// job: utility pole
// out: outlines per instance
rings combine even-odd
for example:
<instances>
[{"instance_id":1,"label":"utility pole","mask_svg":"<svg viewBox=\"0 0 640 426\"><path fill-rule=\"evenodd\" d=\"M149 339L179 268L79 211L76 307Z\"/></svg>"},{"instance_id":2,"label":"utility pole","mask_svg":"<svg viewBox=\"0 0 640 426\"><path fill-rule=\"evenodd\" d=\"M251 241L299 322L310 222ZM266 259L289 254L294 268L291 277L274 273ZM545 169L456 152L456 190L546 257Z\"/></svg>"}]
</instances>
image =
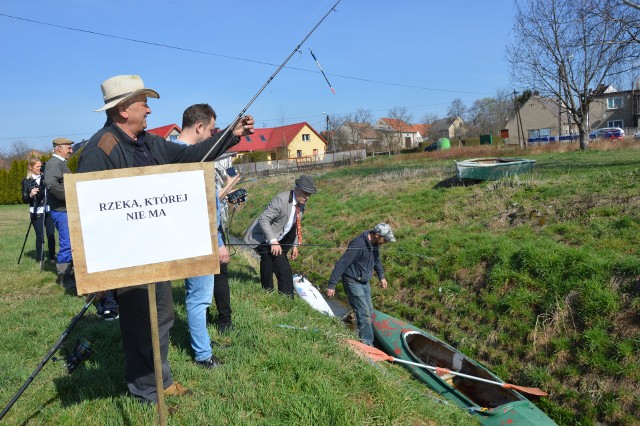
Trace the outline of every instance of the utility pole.
<instances>
[{"instance_id":1,"label":"utility pole","mask_svg":"<svg viewBox=\"0 0 640 426\"><path fill-rule=\"evenodd\" d=\"M328 148L333 152L333 145L334 144L330 143L329 126L329 117L327 113L325 112L321 113L326 116L326 126L325 133L328 144Z\"/></svg>"}]
</instances>

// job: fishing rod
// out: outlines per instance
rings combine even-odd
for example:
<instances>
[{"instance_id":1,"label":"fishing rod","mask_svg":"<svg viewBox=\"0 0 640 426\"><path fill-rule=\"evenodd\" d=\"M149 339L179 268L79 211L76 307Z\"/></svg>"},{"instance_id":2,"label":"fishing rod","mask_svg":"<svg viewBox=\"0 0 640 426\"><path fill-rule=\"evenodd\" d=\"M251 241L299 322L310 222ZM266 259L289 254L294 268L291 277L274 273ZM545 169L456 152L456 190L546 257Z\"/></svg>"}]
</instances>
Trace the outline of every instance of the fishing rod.
<instances>
[{"instance_id":1,"label":"fishing rod","mask_svg":"<svg viewBox=\"0 0 640 426\"><path fill-rule=\"evenodd\" d=\"M213 145L205 155L200 162L204 162L209 155L222 144L229 134L241 120L245 120L248 118L243 116L249 108L258 97L287 63L301 47L311 35L322 23L337 6L342 0L338 0L312 29L293 50L268 79L248 103L225 130L218 140Z\"/></svg>"},{"instance_id":2,"label":"fishing rod","mask_svg":"<svg viewBox=\"0 0 640 426\"><path fill-rule=\"evenodd\" d=\"M81 311L73 318L70 324L64 332L60 336L56 342L24 384L12 398L10 402L6 405L0 414L0 420L3 418L18 399L32 382L45 365L54 355L60 348L65 339L73 328L77 324L96 298L96 294L93 294L87 299L85 304ZM90 347L90 343L87 344L89 345L82 348L84 356L89 356L92 352ZM74 362L80 362L84 360L82 354L79 358L75 359ZM70 374L75 368L75 366L71 366L68 370Z\"/></svg>"}]
</instances>

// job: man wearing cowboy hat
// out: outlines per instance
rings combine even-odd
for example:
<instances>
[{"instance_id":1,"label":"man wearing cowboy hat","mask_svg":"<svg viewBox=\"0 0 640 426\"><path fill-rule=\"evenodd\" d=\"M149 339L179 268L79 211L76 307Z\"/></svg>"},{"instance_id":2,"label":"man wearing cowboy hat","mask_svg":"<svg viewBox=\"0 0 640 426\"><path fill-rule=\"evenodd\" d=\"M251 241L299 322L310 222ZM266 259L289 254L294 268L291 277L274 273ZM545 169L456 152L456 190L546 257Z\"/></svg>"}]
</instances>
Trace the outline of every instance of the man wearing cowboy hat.
<instances>
[{"instance_id":1,"label":"man wearing cowboy hat","mask_svg":"<svg viewBox=\"0 0 640 426\"><path fill-rule=\"evenodd\" d=\"M273 274L275 273L278 283L278 290L282 293L293 297L293 276L287 253L291 248L291 259L295 260L298 256L298 245L302 243L301 228L300 222L307 202L311 195L317 192L313 178L307 175L303 175L295 181L295 187L290 191L283 192L276 195L262 213L247 230L244 236L244 242L255 248L260 256L260 274L262 287L269 291L273 291Z\"/></svg>"},{"instance_id":2,"label":"man wearing cowboy hat","mask_svg":"<svg viewBox=\"0 0 640 426\"><path fill-rule=\"evenodd\" d=\"M72 257L69 233L65 194L64 187L64 175L71 172L66 162L73 152L72 146L74 142L66 138L60 138L53 139L53 155L47 163L44 174L44 180L47 190L47 196L51 211L50 213L59 235L59 247L56 266L58 278L57 282L64 287L67 291L72 292L75 285L74 279L71 274L72 268Z\"/></svg>"},{"instance_id":3,"label":"man wearing cowboy hat","mask_svg":"<svg viewBox=\"0 0 640 426\"><path fill-rule=\"evenodd\" d=\"M96 111L106 111L107 121L104 127L91 137L84 147L78 162L78 172L85 172L164 164L199 162L206 156L205 160L213 160L240 141L241 136L252 134L254 121L250 115L239 119L226 140L221 140L222 132L196 145L184 145L170 142L158 136L144 132L147 125L146 117L152 112L146 101L149 97L159 98L158 92L144 87L143 79L136 75L118 75L105 80L101 85L104 105ZM135 286L116 290L120 307L120 324L125 360L125 378L130 393L142 401L153 402L157 399L152 349L147 291L146 286ZM173 301L170 281L156 284L157 311L164 388L166 395L188 395L188 390L174 382L167 357L169 345L169 332L174 322Z\"/></svg>"}]
</instances>

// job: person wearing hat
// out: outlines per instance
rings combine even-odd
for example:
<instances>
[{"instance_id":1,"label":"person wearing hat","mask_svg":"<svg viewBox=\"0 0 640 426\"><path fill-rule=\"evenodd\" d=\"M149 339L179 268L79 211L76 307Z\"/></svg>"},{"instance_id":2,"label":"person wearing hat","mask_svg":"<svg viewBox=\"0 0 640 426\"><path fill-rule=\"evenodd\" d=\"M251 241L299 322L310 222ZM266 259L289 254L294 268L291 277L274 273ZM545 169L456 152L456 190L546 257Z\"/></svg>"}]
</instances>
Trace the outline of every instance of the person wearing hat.
<instances>
[{"instance_id":1,"label":"person wearing hat","mask_svg":"<svg viewBox=\"0 0 640 426\"><path fill-rule=\"evenodd\" d=\"M351 241L346 251L336 263L330 277L326 292L329 297L333 297L338 280L341 279L350 304L354 310L360 339L372 347L374 338L371 317L373 310L371 295L370 281L375 271L384 290L388 285L384 273L384 269L380 259L379 248L383 243L396 241L390 226L385 223L380 223L371 230L365 231Z\"/></svg>"},{"instance_id":2,"label":"person wearing hat","mask_svg":"<svg viewBox=\"0 0 640 426\"><path fill-rule=\"evenodd\" d=\"M70 172L67 162L73 151L72 145L75 143L67 138L60 137L53 140L53 153L51 158L47 161L44 176L44 181L47 191L47 198L50 208L50 215L58 232L59 238L59 248L56 261L57 276L58 276L57 282L65 288L68 292L72 292L75 285L75 281L72 275L72 257L69 233L64 186L64 175Z\"/></svg>"},{"instance_id":3,"label":"person wearing hat","mask_svg":"<svg viewBox=\"0 0 640 426\"><path fill-rule=\"evenodd\" d=\"M214 160L232 146L240 142L240 137L253 134L254 119L250 116L246 116L234 122L234 126L224 139L220 138L224 132L210 137L199 144L185 145L168 141L159 136L145 132L147 117L151 112L147 98L159 98L158 92L145 87L142 77L136 75L118 75L105 80L101 85L104 105L96 111L106 111L107 119L104 127L94 134L84 146L79 158L77 172L88 172L165 164L198 162L202 160ZM150 326L150 319L147 286L133 286L116 290L120 311L120 325L125 361L125 379L130 394L144 402L155 402L157 397ZM165 395L186 395L191 392L174 381L168 360L169 333L174 321L172 290L170 282L156 283L156 298L161 360Z\"/></svg>"},{"instance_id":4,"label":"person wearing hat","mask_svg":"<svg viewBox=\"0 0 640 426\"><path fill-rule=\"evenodd\" d=\"M294 189L276 194L262 213L245 232L244 241L256 250L260 256L260 275L262 287L269 291L273 291L273 274L275 273L278 283L278 291L293 298L293 276L287 253L291 248L291 259L295 260L298 255L298 245L302 244L301 220L307 202L311 195L317 193L313 178L307 175L303 175L295 181Z\"/></svg>"}]
</instances>

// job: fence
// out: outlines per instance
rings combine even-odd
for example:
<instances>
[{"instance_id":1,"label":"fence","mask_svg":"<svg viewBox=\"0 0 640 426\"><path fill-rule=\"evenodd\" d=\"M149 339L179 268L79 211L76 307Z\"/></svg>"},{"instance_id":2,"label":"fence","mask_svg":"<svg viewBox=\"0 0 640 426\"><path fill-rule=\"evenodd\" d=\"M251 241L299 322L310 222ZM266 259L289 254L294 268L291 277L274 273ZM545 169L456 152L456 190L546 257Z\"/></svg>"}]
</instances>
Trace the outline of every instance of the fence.
<instances>
[{"instance_id":1,"label":"fence","mask_svg":"<svg viewBox=\"0 0 640 426\"><path fill-rule=\"evenodd\" d=\"M309 169L321 168L330 166L347 165L366 158L366 150L362 149L325 154L321 156L311 156L261 162L237 164L233 166L244 176L267 176L279 174L303 171Z\"/></svg>"}]
</instances>

